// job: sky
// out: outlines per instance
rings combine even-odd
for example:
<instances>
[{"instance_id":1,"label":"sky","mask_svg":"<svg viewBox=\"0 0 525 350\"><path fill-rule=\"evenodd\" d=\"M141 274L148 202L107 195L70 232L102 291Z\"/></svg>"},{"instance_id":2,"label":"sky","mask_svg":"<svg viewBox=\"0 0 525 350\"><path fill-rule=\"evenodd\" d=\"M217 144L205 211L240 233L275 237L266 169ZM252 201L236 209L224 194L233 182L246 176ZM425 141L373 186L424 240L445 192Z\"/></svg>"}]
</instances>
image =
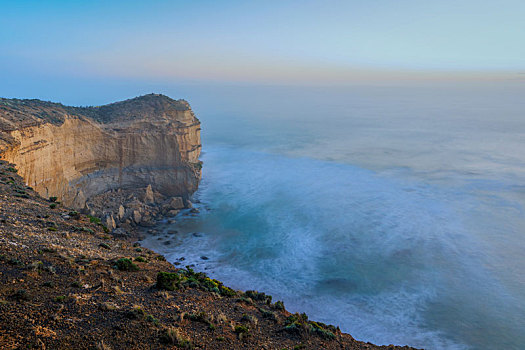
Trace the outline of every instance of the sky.
<instances>
[{"instance_id":1,"label":"sky","mask_svg":"<svg viewBox=\"0 0 525 350\"><path fill-rule=\"evenodd\" d=\"M452 77L471 79L525 79L525 0L442 0L438 1L402 0L246 1L229 0L147 1L121 0L105 1L48 1L0 0L0 96L13 95L23 89L49 89L58 84L111 85L117 87L131 81L138 83L200 82L217 83L224 82L266 84L338 84L359 81L378 81L392 79L446 79Z\"/></svg>"}]
</instances>

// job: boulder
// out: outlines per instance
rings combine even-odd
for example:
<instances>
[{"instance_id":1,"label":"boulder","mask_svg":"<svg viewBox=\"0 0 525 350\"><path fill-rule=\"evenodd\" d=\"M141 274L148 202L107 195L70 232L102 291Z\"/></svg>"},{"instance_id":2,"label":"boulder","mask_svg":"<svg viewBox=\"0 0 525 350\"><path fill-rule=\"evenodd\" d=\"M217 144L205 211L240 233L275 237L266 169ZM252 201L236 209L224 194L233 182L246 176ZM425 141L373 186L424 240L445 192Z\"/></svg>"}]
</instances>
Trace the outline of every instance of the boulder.
<instances>
[{"instance_id":1,"label":"boulder","mask_svg":"<svg viewBox=\"0 0 525 350\"><path fill-rule=\"evenodd\" d=\"M179 210L184 208L184 202L182 197L172 197L168 205L168 208L172 210Z\"/></svg>"},{"instance_id":2,"label":"boulder","mask_svg":"<svg viewBox=\"0 0 525 350\"><path fill-rule=\"evenodd\" d=\"M112 230L116 228L116 224L112 214L110 214L106 216L105 220L105 224L108 229Z\"/></svg>"},{"instance_id":3,"label":"boulder","mask_svg":"<svg viewBox=\"0 0 525 350\"><path fill-rule=\"evenodd\" d=\"M144 203L149 204L154 203L155 201L154 195L151 184L149 184L146 188L145 194L143 199Z\"/></svg>"},{"instance_id":4,"label":"boulder","mask_svg":"<svg viewBox=\"0 0 525 350\"><path fill-rule=\"evenodd\" d=\"M170 210L165 214L168 216L174 217L175 216L181 211L178 210Z\"/></svg>"},{"instance_id":5,"label":"boulder","mask_svg":"<svg viewBox=\"0 0 525 350\"><path fill-rule=\"evenodd\" d=\"M137 224L139 224L140 223L142 219L142 215L141 214L138 210L134 210L132 215L133 219L133 221Z\"/></svg>"},{"instance_id":6,"label":"boulder","mask_svg":"<svg viewBox=\"0 0 525 350\"><path fill-rule=\"evenodd\" d=\"M118 218L121 222L124 218L125 214L125 208L121 205L120 204L118 211Z\"/></svg>"}]
</instances>

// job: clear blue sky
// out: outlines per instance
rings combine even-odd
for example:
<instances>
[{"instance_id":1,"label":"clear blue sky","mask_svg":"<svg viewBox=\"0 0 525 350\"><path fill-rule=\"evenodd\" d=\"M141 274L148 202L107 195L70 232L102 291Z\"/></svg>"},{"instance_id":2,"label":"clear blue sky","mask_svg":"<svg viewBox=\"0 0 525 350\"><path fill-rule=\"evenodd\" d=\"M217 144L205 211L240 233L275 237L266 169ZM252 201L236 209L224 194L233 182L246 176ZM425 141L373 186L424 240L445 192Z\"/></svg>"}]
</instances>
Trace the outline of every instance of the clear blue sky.
<instances>
[{"instance_id":1,"label":"clear blue sky","mask_svg":"<svg viewBox=\"0 0 525 350\"><path fill-rule=\"evenodd\" d=\"M408 0L240 1L202 1L198 0L176 1L74 1L33 1L0 1L0 77L3 87L0 94L9 94L5 84L18 84L27 78L28 84L53 79L85 79L111 81L130 79L137 81L214 81L280 83L326 82L408 76L412 74L473 74L491 76L505 73L522 78L525 71L525 0Z\"/></svg>"}]
</instances>

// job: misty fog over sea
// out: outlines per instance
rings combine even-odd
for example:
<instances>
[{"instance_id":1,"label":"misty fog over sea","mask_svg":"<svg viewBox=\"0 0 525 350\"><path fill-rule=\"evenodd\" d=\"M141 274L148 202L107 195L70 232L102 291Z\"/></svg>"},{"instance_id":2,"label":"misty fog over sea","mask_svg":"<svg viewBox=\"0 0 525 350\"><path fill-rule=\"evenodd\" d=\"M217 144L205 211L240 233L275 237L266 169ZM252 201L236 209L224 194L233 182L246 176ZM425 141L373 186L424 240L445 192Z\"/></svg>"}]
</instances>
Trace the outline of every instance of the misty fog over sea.
<instances>
[{"instance_id":1,"label":"misty fog over sea","mask_svg":"<svg viewBox=\"0 0 525 350\"><path fill-rule=\"evenodd\" d=\"M256 289L273 295L274 301L282 299L289 311L305 312L313 319L336 325L359 340L382 344L391 343L436 349L525 349L525 83L519 81L494 83L454 83L343 87L189 86L170 92L171 96L187 98L202 123L204 175L195 197L200 214L178 216L177 223L159 225L159 235L147 237L143 244L166 255L172 263L183 257L182 266L190 264L237 289Z\"/></svg>"}]
</instances>

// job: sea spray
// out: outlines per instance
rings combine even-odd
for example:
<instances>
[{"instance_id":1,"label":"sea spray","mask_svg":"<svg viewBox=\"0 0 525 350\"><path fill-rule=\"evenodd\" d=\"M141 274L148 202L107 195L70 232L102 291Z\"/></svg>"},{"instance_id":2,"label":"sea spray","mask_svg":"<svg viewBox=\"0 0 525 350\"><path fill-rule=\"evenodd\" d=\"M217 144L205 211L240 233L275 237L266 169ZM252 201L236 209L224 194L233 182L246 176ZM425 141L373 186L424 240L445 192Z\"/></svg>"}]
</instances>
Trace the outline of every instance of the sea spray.
<instances>
[{"instance_id":1,"label":"sea spray","mask_svg":"<svg viewBox=\"0 0 525 350\"><path fill-rule=\"evenodd\" d=\"M147 244L168 254L171 261L181 265L192 264L237 288L264 290L285 301L288 309L307 312L315 319L336 324L359 339L381 343L407 344L433 349L521 349L525 348L525 274L525 239L525 161L522 148L525 125L524 85L516 81L485 84L413 84L390 86L286 87L258 86L185 87L203 126L204 178L196 197L201 213L177 218L176 233L147 238Z\"/></svg>"},{"instance_id":2,"label":"sea spray","mask_svg":"<svg viewBox=\"0 0 525 350\"><path fill-rule=\"evenodd\" d=\"M486 319L512 329L494 308L495 304L503 307L507 299L496 279L483 269L483 264L475 252L482 250L481 243L462 226L462 218L453 207L468 200L455 203L446 191L423 183L382 177L371 171L348 165L303 158L292 158L271 154L227 148L210 148L204 156L206 170L199 196L201 215L181 217L177 228L181 233L175 238L173 246L152 246L159 241L150 238L145 244L164 251L173 262L184 255L184 264L193 264L236 288L264 290L283 300L291 310L308 312L311 317L325 322L337 324L357 338L378 343L406 344L434 349L461 349L483 337L485 330L470 329L470 324L483 324ZM482 309L478 304L482 300L491 302Z\"/></svg>"}]
</instances>

